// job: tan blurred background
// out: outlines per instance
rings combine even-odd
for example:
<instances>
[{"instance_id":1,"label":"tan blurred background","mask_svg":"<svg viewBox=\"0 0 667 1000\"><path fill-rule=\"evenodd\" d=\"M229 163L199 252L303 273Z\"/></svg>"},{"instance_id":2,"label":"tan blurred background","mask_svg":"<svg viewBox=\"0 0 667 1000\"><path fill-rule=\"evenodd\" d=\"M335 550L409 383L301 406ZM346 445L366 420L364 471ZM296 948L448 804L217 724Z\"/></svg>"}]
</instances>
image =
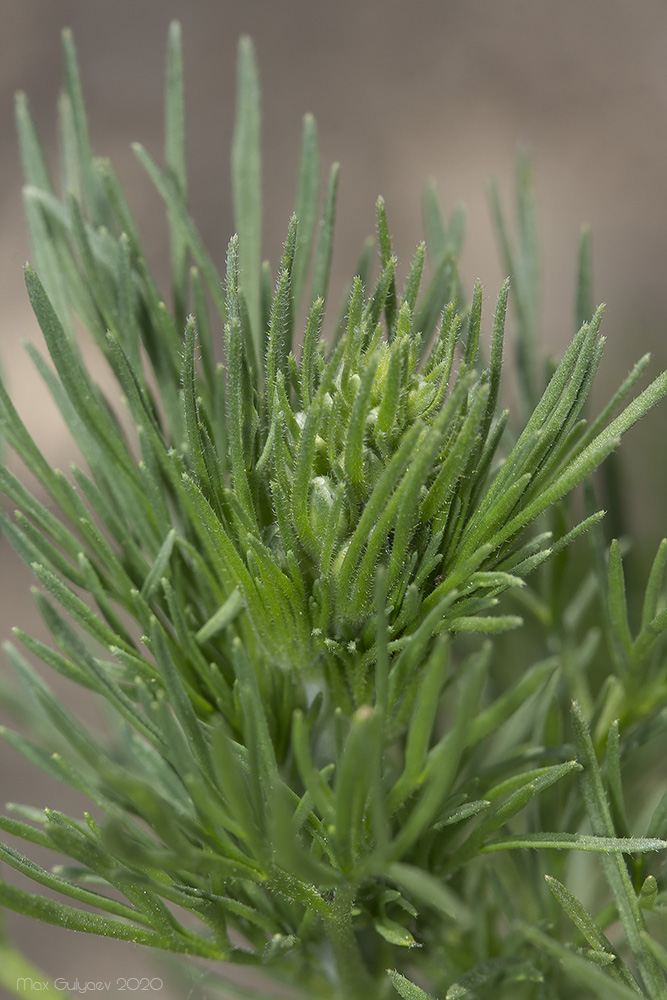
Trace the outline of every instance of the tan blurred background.
<instances>
[{"instance_id":1,"label":"tan blurred background","mask_svg":"<svg viewBox=\"0 0 667 1000\"><path fill-rule=\"evenodd\" d=\"M13 92L26 90L52 161L55 141L55 103L61 80L59 32L65 25L74 29L96 153L111 156L126 185L158 273L165 275L165 233L161 207L128 147L137 138L159 157L162 140L162 94L166 29L171 18L181 19L184 34L192 211L215 258L221 263L231 228L228 161L234 102L235 49L240 34L250 33L256 42L263 85L266 219L265 253L276 260L293 202L301 115L312 110L319 124L324 170L334 158L342 164L334 274L338 288L353 266L363 238L373 230L375 197L384 194L395 246L404 268L420 235L420 188L433 176L447 210L462 200L468 208L468 237L462 272L466 286L481 277L489 316L503 274L497 260L485 198L486 178L496 177L509 205L517 145L529 142L535 159L543 253L543 337L557 351L572 333L574 262L580 224L587 221L593 229L596 297L609 303L604 324L608 345L595 398L600 403L644 351L654 351L654 373L667 364L667 6L660 0L405 0L286 0L218 0L0 0L0 348L4 370L20 412L52 461L64 467L71 458L67 440L19 343L23 337L39 340L23 289L21 266L29 254L22 218L19 165L13 128ZM157 973L155 958L129 945L114 945L11 918L16 938L50 975L82 980ZM623 460L630 473L626 499L643 549L653 549L666 529L663 496L667 478L661 434L667 423L665 406L627 439ZM0 542L2 565L0 636L6 637L13 623L40 630L29 602L30 575ZM45 780L5 748L0 754L0 800L19 799L41 806L63 801ZM164 987L161 1000L186 994Z\"/></svg>"}]
</instances>

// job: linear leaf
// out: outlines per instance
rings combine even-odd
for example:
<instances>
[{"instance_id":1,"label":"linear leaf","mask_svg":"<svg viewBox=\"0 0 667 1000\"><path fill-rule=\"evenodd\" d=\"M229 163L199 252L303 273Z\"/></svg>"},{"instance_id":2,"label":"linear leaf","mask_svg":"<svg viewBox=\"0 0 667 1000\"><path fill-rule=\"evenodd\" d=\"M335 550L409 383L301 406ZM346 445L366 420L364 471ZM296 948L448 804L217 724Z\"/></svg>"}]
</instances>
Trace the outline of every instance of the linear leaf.
<instances>
[{"instance_id":1,"label":"linear leaf","mask_svg":"<svg viewBox=\"0 0 667 1000\"><path fill-rule=\"evenodd\" d=\"M153 932L120 921L114 920L45 898L7 884L0 881L0 902L11 910L40 920L44 922L76 930L124 940L159 948L174 948L174 943ZM175 950L184 951L190 950L183 947Z\"/></svg>"},{"instance_id":2,"label":"linear leaf","mask_svg":"<svg viewBox=\"0 0 667 1000\"><path fill-rule=\"evenodd\" d=\"M260 137L261 120L259 82L253 43L247 36L239 42L237 72L237 102L231 161L235 227L239 237L239 257L240 283L246 298L256 356L260 363L264 355L263 342L264 336L261 323L260 310L261 225L262 205L262 191Z\"/></svg>"},{"instance_id":3,"label":"linear leaf","mask_svg":"<svg viewBox=\"0 0 667 1000\"><path fill-rule=\"evenodd\" d=\"M187 186L185 152L185 123L182 46L180 25L174 21L169 25L165 95L165 165L180 193L183 201L187 202ZM187 265L187 243L183 238L183 232L172 210L168 210L170 229L172 281L175 314L180 325L184 323L186 311Z\"/></svg>"},{"instance_id":4,"label":"linear leaf","mask_svg":"<svg viewBox=\"0 0 667 1000\"><path fill-rule=\"evenodd\" d=\"M603 853L617 852L630 854L666 850L667 841L657 839L634 837L623 838L613 837L601 837L583 834L555 833L537 833L503 838L488 843L480 849L486 853L498 850L524 848L567 849Z\"/></svg>"},{"instance_id":5,"label":"linear leaf","mask_svg":"<svg viewBox=\"0 0 667 1000\"><path fill-rule=\"evenodd\" d=\"M310 261L313 238L316 224L318 207L320 162L316 125L312 114L305 114L303 121L302 141L297 190L295 212L298 221L297 240L295 250L292 283L295 313L299 312L307 270Z\"/></svg>"}]
</instances>

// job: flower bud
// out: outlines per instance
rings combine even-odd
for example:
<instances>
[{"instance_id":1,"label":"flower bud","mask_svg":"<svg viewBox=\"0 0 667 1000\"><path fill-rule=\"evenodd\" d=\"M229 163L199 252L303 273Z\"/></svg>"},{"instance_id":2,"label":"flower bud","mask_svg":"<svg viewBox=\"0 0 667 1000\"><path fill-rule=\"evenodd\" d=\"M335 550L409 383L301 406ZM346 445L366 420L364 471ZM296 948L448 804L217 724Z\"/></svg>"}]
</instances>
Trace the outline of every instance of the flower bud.
<instances>
[{"instance_id":1,"label":"flower bud","mask_svg":"<svg viewBox=\"0 0 667 1000\"><path fill-rule=\"evenodd\" d=\"M334 481L328 476L317 476L310 481L310 523L314 533L318 539L323 539L331 528L331 521L336 495L336 487Z\"/></svg>"}]
</instances>

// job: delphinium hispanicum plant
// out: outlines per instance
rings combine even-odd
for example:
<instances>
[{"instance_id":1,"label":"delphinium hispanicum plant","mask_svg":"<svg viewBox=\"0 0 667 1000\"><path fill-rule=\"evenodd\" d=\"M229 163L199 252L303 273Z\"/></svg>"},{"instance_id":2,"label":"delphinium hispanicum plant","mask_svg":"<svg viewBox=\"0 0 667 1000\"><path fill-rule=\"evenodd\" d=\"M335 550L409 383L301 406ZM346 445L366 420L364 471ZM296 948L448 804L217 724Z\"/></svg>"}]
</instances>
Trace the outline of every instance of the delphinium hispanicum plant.
<instances>
[{"instance_id":1,"label":"delphinium hispanicum plant","mask_svg":"<svg viewBox=\"0 0 667 1000\"><path fill-rule=\"evenodd\" d=\"M577 296L578 330L559 364L542 370L535 339L538 293L534 209L527 163L520 162L517 241L509 237L496 194L491 198L515 314L520 419L498 407L508 282L500 290L492 323L482 323L482 288L476 284L468 303L457 272L463 216L444 219L431 189L424 198L426 238L399 283L383 200L377 202L379 268L364 253L340 314L327 300L338 167L332 167L322 200L316 125L306 115L294 211L276 270L261 260L260 108L253 47L241 42L232 170L236 231L220 275L188 213L179 28L169 33L164 165L137 145L136 152L165 202L171 239L172 287L167 305L151 275L132 215L110 163L92 157L72 39L64 34L66 90L59 106L63 196L56 192L23 95L16 103L34 267L26 266L26 287L52 362L28 348L84 460L65 474L47 463L2 388L2 434L40 485L36 497L6 468L1 482L17 513L1 515L3 531L37 576L36 603L54 641L49 645L17 629L6 653L25 690L20 705L32 735L5 730L9 743L54 777L85 793L92 805L82 816L12 804L0 825L9 836L66 855L70 862L45 869L13 845L0 848L1 859L53 895L2 882L0 900L8 908L57 925L224 963L206 981L229 997L268 997L279 982L295 997L353 998L665 998L666 953L658 922L667 905L649 863L666 845L667 797L639 828L625 807L621 776L631 757L664 727L667 699L661 594L667 549L662 543L648 581L639 625L629 625L620 543L607 550L589 478L622 437L667 391L666 374L628 402L648 359L640 361L598 418L583 413L603 347L591 301L589 243L582 239ZM106 709L102 733L73 716L27 659L27 654L93 694ZM116 379L119 392L106 398L83 363L74 323L81 321ZM224 962L253 966L255 988L226 985ZM584 505L569 496L584 483Z\"/></svg>"}]
</instances>

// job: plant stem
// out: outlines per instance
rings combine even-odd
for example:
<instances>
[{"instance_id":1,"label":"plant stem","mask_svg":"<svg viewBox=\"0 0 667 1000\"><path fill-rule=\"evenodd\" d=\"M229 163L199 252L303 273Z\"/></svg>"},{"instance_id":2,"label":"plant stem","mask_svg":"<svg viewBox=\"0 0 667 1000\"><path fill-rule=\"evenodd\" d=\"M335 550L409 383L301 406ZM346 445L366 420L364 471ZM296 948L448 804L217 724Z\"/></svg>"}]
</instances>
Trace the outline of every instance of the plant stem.
<instances>
[{"instance_id":1,"label":"plant stem","mask_svg":"<svg viewBox=\"0 0 667 1000\"><path fill-rule=\"evenodd\" d=\"M338 887L330 907L329 915L325 920L326 930L333 949L339 980L339 993L341 1000L374 1000L376 993L375 983L364 963L352 926L352 909L357 889L352 884L345 884Z\"/></svg>"}]
</instances>

